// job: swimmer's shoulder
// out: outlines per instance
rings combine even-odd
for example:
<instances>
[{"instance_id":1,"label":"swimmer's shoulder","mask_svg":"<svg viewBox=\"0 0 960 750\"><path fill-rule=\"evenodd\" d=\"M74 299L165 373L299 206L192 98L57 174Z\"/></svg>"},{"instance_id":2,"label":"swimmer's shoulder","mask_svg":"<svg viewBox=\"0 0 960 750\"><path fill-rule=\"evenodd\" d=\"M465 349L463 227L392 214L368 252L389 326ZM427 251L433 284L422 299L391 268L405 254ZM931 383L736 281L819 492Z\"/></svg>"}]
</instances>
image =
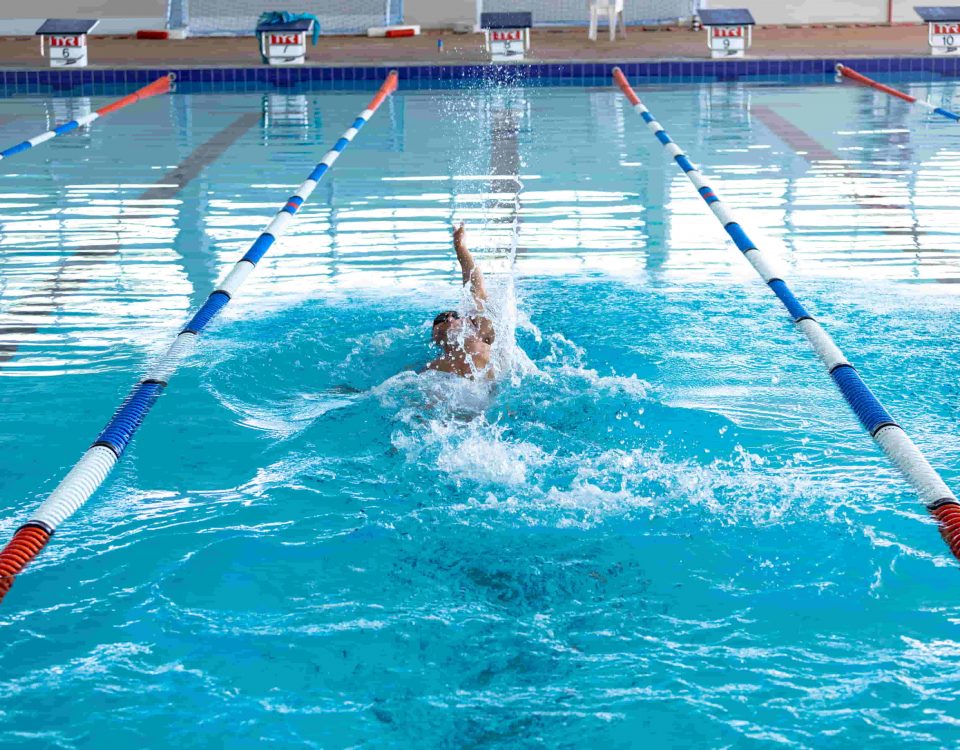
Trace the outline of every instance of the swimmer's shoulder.
<instances>
[{"instance_id":1,"label":"swimmer's shoulder","mask_svg":"<svg viewBox=\"0 0 960 750\"><path fill-rule=\"evenodd\" d=\"M477 331L479 339L484 343L488 345L493 345L495 338L495 328L491 319L484 315L476 315L470 317L470 322Z\"/></svg>"}]
</instances>

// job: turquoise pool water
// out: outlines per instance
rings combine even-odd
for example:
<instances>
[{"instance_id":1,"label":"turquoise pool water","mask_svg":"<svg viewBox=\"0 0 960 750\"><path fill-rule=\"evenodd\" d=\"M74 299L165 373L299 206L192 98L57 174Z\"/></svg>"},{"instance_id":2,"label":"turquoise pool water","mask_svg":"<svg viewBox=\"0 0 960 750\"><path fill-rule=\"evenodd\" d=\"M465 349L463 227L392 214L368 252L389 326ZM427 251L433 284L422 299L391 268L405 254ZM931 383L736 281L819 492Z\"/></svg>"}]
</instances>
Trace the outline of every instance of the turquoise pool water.
<instances>
[{"instance_id":1,"label":"turquoise pool water","mask_svg":"<svg viewBox=\"0 0 960 750\"><path fill-rule=\"evenodd\" d=\"M161 398L103 491L64 526L3 602L0 738L4 747L751 747L945 747L960 743L960 619L956 565L920 504L859 427L800 335L642 123L610 87L398 92L361 133ZM7 539L90 443L131 385L369 98L367 93L181 94L148 101L0 164L0 530ZM955 125L869 91L845 85L752 85L723 83L646 87L640 94L762 247L790 268L792 285L955 490L959 486L958 363L960 252L960 158ZM448 232L453 220L464 220L496 297L501 377L492 393L410 373L430 356L428 320L461 300ZM12 143L106 100L32 97L0 101L0 141ZM903 85L945 103L954 100L955 84Z\"/></svg>"}]
</instances>

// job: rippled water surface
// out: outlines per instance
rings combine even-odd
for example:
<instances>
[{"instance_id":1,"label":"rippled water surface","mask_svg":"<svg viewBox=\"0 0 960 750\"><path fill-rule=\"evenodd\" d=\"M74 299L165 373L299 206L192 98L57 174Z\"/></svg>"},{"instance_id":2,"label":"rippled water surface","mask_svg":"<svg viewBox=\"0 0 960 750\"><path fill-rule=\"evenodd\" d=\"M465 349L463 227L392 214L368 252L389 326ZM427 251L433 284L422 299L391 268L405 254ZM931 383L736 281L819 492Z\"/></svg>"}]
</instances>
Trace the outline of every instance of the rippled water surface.
<instances>
[{"instance_id":1,"label":"rippled water surface","mask_svg":"<svg viewBox=\"0 0 960 750\"><path fill-rule=\"evenodd\" d=\"M945 747L960 744L960 612L957 568L920 504L859 427L791 322L642 123L610 88L505 88L400 92L372 119L169 386L103 490L60 530L1 605L0 741L4 747L798 747ZM0 531L8 538L87 447L131 385L369 98L369 93L179 94L147 101L0 164ZM960 157L955 124L870 91L843 85L751 85L724 83L649 87L639 93L764 250L788 268L795 289L954 488L958 487L958 338L960 334ZM450 224L463 219L494 294L499 379L492 389L414 373L431 355L428 320L438 311L464 304L449 240ZM105 101L75 96L0 100L0 139L6 145ZM903 85L940 103L954 100L953 83Z\"/></svg>"}]
</instances>

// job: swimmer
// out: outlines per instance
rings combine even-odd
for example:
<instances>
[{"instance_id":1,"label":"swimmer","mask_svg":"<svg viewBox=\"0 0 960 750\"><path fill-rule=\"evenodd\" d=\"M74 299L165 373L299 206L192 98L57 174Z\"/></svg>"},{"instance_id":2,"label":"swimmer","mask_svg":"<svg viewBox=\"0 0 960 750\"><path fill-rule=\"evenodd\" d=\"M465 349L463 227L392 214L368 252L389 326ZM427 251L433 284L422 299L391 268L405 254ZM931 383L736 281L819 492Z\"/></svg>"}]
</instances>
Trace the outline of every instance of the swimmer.
<instances>
[{"instance_id":1,"label":"swimmer","mask_svg":"<svg viewBox=\"0 0 960 750\"><path fill-rule=\"evenodd\" d=\"M463 285L469 285L475 304L477 315L463 317L456 311L445 311L435 317L432 328L432 342L442 350L441 355L429 362L424 369L449 373L466 378L474 378L479 374L488 379L493 377L492 368L488 367L491 357L491 349L495 336L494 326L490 318L485 315L487 295L482 275L465 243L465 229L463 223L453 231L453 244L461 268Z\"/></svg>"}]
</instances>

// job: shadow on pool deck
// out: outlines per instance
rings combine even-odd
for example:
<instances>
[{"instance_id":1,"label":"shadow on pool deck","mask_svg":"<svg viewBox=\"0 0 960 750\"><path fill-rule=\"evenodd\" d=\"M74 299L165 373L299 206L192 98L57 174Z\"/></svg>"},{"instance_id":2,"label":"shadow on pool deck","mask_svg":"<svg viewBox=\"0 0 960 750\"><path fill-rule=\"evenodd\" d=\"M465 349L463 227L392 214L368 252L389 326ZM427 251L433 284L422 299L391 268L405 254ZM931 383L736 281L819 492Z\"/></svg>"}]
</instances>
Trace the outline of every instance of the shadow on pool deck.
<instances>
[{"instance_id":1,"label":"shadow on pool deck","mask_svg":"<svg viewBox=\"0 0 960 750\"><path fill-rule=\"evenodd\" d=\"M926 26L918 23L889 26L852 26L825 28L757 27L750 59L929 55ZM597 42L588 41L586 29L534 29L529 61L621 61L647 59L707 59L706 32L674 27L653 30L631 29L627 38L610 42L603 28ZM374 39L359 36L321 37L318 46L308 48L307 65L457 64L485 60L482 35L432 31L414 38ZM256 41L252 37L230 38L194 38L176 41L147 41L124 37L93 37L90 41L90 66L117 68L157 67L166 64L179 66L260 66L261 62ZM0 47L0 68L46 68L35 37L4 38ZM437 52L437 39L444 39L444 53Z\"/></svg>"}]
</instances>

